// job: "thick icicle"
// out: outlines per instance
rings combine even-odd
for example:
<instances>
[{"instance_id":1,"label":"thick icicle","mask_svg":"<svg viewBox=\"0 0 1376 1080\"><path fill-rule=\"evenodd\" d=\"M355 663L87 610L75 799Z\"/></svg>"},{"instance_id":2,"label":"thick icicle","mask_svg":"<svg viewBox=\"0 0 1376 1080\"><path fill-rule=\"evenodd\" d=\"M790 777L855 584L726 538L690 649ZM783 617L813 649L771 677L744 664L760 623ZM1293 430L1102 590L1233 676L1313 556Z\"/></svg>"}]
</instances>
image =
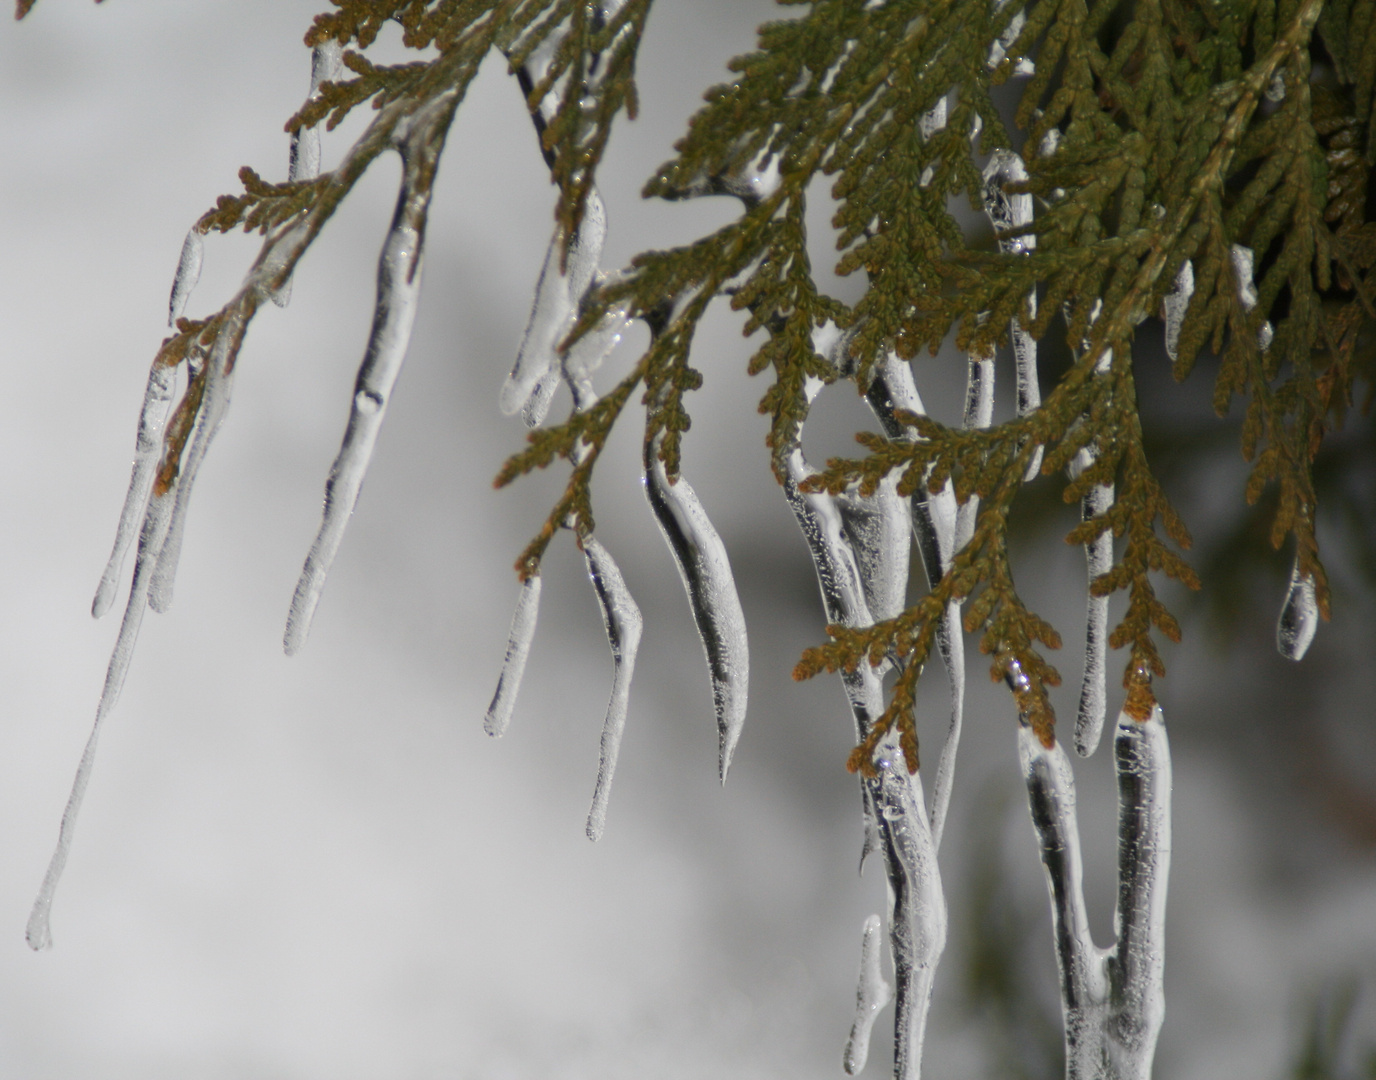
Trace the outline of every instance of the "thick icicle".
<instances>
[{"instance_id":1,"label":"thick icicle","mask_svg":"<svg viewBox=\"0 0 1376 1080\"><path fill-rule=\"evenodd\" d=\"M1108 959L1109 980L1114 992L1111 1010L1107 1020L1108 1052L1119 1080L1150 1080L1152 1060L1164 1013L1163 983L1166 898L1172 841L1170 807L1172 778L1168 739L1159 705L1145 722L1137 722L1123 712L1118 719L1115 747L1119 800L1119 852L1118 896L1115 914L1116 947Z\"/></svg>"},{"instance_id":2,"label":"thick icicle","mask_svg":"<svg viewBox=\"0 0 1376 1080\"><path fill-rule=\"evenodd\" d=\"M544 418L558 381L558 347L576 322L580 301L595 280L606 235L606 213L600 197L594 189L589 192L582 221L565 258L563 230L557 227L549 245L535 292L532 309L513 369L502 387L499 406L508 416L523 411L528 426L537 426Z\"/></svg>"},{"instance_id":3,"label":"thick icicle","mask_svg":"<svg viewBox=\"0 0 1376 1080\"><path fill-rule=\"evenodd\" d=\"M85 746L59 828L59 838L28 921L26 939L32 949L41 950L51 945L49 919L55 891L67 861L81 804L88 784L102 724L118 699L127 673L145 608L154 564L165 539L175 495L170 491L153 497L149 504L142 524L129 600L110 661L91 733Z\"/></svg>"},{"instance_id":4,"label":"thick icicle","mask_svg":"<svg viewBox=\"0 0 1376 1080\"><path fill-rule=\"evenodd\" d=\"M846 533L858 562L862 585L871 616L876 622L895 618L906 606L912 528L909 501L897 494L898 476L891 474L882 479L873 496L865 497L852 492L843 493L835 499Z\"/></svg>"},{"instance_id":5,"label":"thick icicle","mask_svg":"<svg viewBox=\"0 0 1376 1080\"><path fill-rule=\"evenodd\" d=\"M646 496L678 568L705 651L711 681L719 738L719 775L723 784L746 716L749 661L745 621L726 549L690 484L682 478L670 484L658 452L658 439L646 446L644 485Z\"/></svg>"},{"instance_id":6,"label":"thick icicle","mask_svg":"<svg viewBox=\"0 0 1376 1080\"><path fill-rule=\"evenodd\" d=\"M163 435L175 383L176 369L155 361L150 370L137 430L135 455L130 482L120 517L113 549L93 600L92 615L97 618L103 616L112 605L127 548L137 528L137 520L144 511L158 462Z\"/></svg>"},{"instance_id":7,"label":"thick icicle","mask_svg":"<svg viewBox=\"0 0 1376 1080\"><path fill-rule=\"evenodd\" d=\"M1277 647L1282 656L1295 661L1302 659L1309 647L1317 630L1319 615L1315 582L1312 576L1301 572L1298 557L1292 569L1291 580L1278 622L1276 635Z\"/></svg>"},{"instance_id":8,"label":"thick icicle","mask_svg":"<svg viewBox=\"0 0 1376 1080\"><path fill-rule=\"evenodd\" d=\"M1066 1051L1066 1080L1098 1080L1105 1075L1104 1026L1108 1013L1109 988L1104 953L1092 944L1083 892L1083 868L1078 830L1074 781L1070 764L1059 742L1047 749L1027 724L1021 724L1018 737L1019 755L1028 791L1029 807L1040 850L1051 900L1055 951L1059 973Z\"/></svg>"},{"instance_id":9,"label":"thick icicle","mask_svg":"<svg viewBox=\"0 0 1376 1080\"><path fill-rule=\"evenodd\" d=\"M293 132L290 139L288 180L294 184L313 180L319 176L322 159L321 136L321 124L307 128L300 128ZM311 78L306 104L318 97L322 83L336 79L342 70L342 47L337 40L332 39L314 47L312 53ZM289 303L292 290L292 280L289 276L271 295L272 301L280 307L285 307Z\"/></svg>"},{"instance_id":10,"label":"thick icicle","mask_svg":"<svg viewBox=\"0 0 1376 1080\"><path fill-rule=\"evenodd\" d=\"M1165 347L1169 358L1173 363L1177 358L1180 333L1195 286L1192 261L1187 259L1182 265L1175 279L1172 290L1163 298L1162 315L1165 326Z\"/></svg>"},{"instance_id":11,"label":"thick icicle","mask_svg":"<svg viewBox=\"0 0 1376 1080\"><path fill-rule=\"evenodd\" d=\"M1095 947L1090 937L1082 889L1082 869L1075 806L1074 782L1068 759L1057 743L1045 748L1027 725L1020 727L1019 744L1033 825L1038 838L1051 901L1065 1027L1067 1080L1148 1080L1163 1013L1164 918L1171 843L1169 805L1171 774L1167 736L1159 707L1154 707L1149 719L1141 723L1121 712L1115 740L1115 765L1119 791L1118 882L1114 946L1106 951Z\"/></svg>"},{"instance_id":12,"label":"thick icicle","mask_svg":"<svg viewBox=\"0 0 1376 1080\"><path fill-rule=\"evenodd\" d=\"M1023 255L1036 247L1036 234L1007 237L1001 234L1031 226L1033 219L1033 201L1030 193L1008 194L1004 185L1026 183L1029 175L1020 156L1009 150L999 150L993 154L983 173L984 187L983 197L986 214L998 234L1000 251ZM1041 405L1037 360L1037 342L1024 328L1021 319L1015 317L1010 324L1010 334L1015 361L1017 400L1016 411L1018 416L1025 416ZM1029 481L1039 474L1043 449L1038 447L1029 462L1024 478ZM1031 318L1036 316L1036 294L1029 293L1027 304Z\"/></svg>"},{"instance_id":13,"label":"thick icicle","mask_svg":"<svg viewBox=\"0 0 1376 1080\"><path fill-rule=\"evenodd\" d=\"M847 1074L853 1076L862 1071L867 1061L873 1025L880 1011L892 1000L893 990L882 974L881 967L880 932L883 926L878 914L868 916L863 926L860 970L858 978L855 1015L843 1056L843 1068Z\"/></svg>"},{"instance_id":14,"label":"thick icicle","mask_svg":"<svg viewBox=\"0 0 1376 1080\"><path fill-rule=\"evenodd\" d=\"M183 314L190 295L198 283L203 264L204 248L203 235L194 225L186 235L180 254L169 299L169 327L175 327L177 321Z\"/></svg>"},{"instance_id":15,"label":"thick icicle","mask_svg":"<svg viewBox=\"0 0 1376 1080\"><path fill-rule=\"evenodd\" d=\"M403 150L404 172L396 211L379 259L376 304L369 342L358 374L349 420L340 450L332 466L326 486L324 510L320 529L309 553L292 601L284 638L284 650L293 656L305 642L326 578L359 495L393 387L401 369L409 343L421 281L423 230L431 189L422 175L422 154L409 144Z\"/></svg>"},{"instance_id":16,"label":"thick icicle","mask_svg":"<svg viewBox=\"0 0 1376 1080\"><path fill-rule=\"evenodd\" d=\"M484 729L490 736L500 737L508 727L525 668L536 627L542 578L537 574L529 577L523 582L512 620L507 648L501 674L484 722Z\"/></svg>"},{"instance_id":17,"label":"thick icicle","mask_svg":"<svg viewBox=\"0 0 1376 1080\"><path fill-rule=\"evenodd\" d=\"M640 611L629 591L615 562L603 546L591 535L580 540L589 574L601 607L614 666L613 685L601 739L599 767L595 790L586 825L586 834L590 840L597 841L604 831L610 790L626 720L629 693L643 622Z\"/></svg>"}]
</instances>

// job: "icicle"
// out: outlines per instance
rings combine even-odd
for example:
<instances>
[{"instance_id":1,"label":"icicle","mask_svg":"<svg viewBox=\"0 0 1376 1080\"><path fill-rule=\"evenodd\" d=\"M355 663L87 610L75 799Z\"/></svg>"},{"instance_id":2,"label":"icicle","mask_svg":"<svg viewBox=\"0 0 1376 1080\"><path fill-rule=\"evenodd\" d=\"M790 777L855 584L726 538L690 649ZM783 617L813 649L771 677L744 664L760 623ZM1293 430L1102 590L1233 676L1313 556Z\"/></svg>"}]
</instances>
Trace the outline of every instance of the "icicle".
<instances>
[{"instance_id":1,"label":"icicle","mask_svg":"<svg viewBox=\"0 0 1376 1080\"><path fill-rule=\"evenodd\" d=\"M198 283L203 264L204 244L202 234L194 225L188 232L184 240L169 299L169 327L175 327L177 320L183 315L185 307L191 293Z\"/></svg>"},{"instance_id":2,"label":"icicle","mask_svg":"<svg viewBox=\"0 0 1376 1080\"><path fill-rule=\"evenodd\" d=\"M1161 712L1156 706L1145 723L1120 713L1115 740L1115 766L1119 790L1118 881L1114 947L1104 951L1095 947L1090 936L1082 888L1082 867L1075 807L1074 781L1068 760L1058 744L1046 748L1025 723L1019 731L1019 752L1027 784L1032 822L1038 838L1050 896L1065 1029L1067 1080L1149 1080L1155 1045L1163 1015L1164 916L1171 844L1169 803L1171 776L1168 742Z\"/></svg>"},{"instance_id":3,"label":"icicle","mask_svg":"<svg viewBox=\"0 0 1376 1080\"><path fill-rule=\"evenodd\" d=\"M541 586L539 574L530 576L523 582L513 617L503 666L494 695L485 718L484 729L489 736L500 737L508 727L523 675L536 627Z\"/></svg>"},{"instance_id":4,"label":"icicle","mask_svg":"<svg viewBox=\"0 0 1376 1080\"><path fill-rule=\"evenodd\" d=\"M586 826L586 835L594 842L600 839L605 827L608 800L626 720L629 691L643 623L640 611L626 586L618 567L606 549L591 535L580 540L589 574L601 607L614 666L613 685L601 739L599 768L595 790Z\"/></svg>"},{"instance_id":5,"label":"icicle","mask_svg":"<svg viewBox=\"0 0 1376 1080\"><path fill-rule=\"evenodd\" d=\"M194 425L178 468L171 518L149 582L147 603L155 612L163 613L170 608L177 566L184 534L189 503L199 469L227 411L232 390L235 356L244 332L245 316L237 314L230 317L221 328L205 362L204 387Z\"/></svg>"},{"instance_id":6,"label":"icicle","mask_svg":"<svg viewBox=\"0 0 1376 1080\"><path fill-rule=\"evenodd\" d=\"M874 495L867 498L850 492L838 496L836 502L846 534L858 561L862 586L871 616L876 621L892 619L905 610L912 523L909 501L897 493L898 475L891 474L882 479Z\"/></svg>"},{"instance_id":7,"label":"icicle","mask_svg":"<svg viewBox=\"0 0 1376 1080\"><path fill-rule=\"evenodd\" d=\"M1316 632L1319 619L1315 581L1311 575L1301 572L1298 556L1293 566L1290 583L1277 626L1276 639L1278 650L1282 656L1295 661L1302 659L1309 647Z\"/></svg>"},{"instance_id":8,"label":"icicle","mask_svg":"<svg viewBox=\"0 0 1376 1080\"><path fill-rule=\"evenodd\" d=\"M136 521L144 509L156 470L177 369L155 362L150 370L137 430L135 455L130 482L120 517L113 549L93 600L92 615L97 618L103 616L112 605L125 554L136 530Z\"/></svg>"},{"instance_id":9,"label":"icicle","mask_svg":"<svg viewBox=\"0 0 1376 1080\"><path fill-rule=\"evenodd\" d=\"M1085 757L1092 755L1099 743L1107 709L1106 686L1106 666L1108 638L1108 596L1088 595L1084 668L1075 731L1076 752ZM1113 562L1113 532L1106 530L1085 546L1088 583L1111 570ZM1082 520L1086 521L1103 515L1113 506L1115 498L1114 485L1093 486L1082 500ZM1071 471L1075 476L1094 461L1093 453L1083 449L1077 457Z\"/></svg>"},{"instance_id":10,"label":"icicle","mask_svg":"<svg viewBox=\"0 0 1376 1080\"><path fill-rule=\"evenodd\" d=\"M318 124L309 128L300 128L293 132L290 139L288 180L294 184L313 180L319 176L322 158L321 143L321 126ZM338 41L332 39L314 47L312 57L310 89L306 98L307 103L318 97L323 82L335 80L342 71L342 47ZM288 278L270 296L278 307L286 307L291 297L292 279Z\"/></svg>"},{"instance_id":11,"label":"icicle","mask_svg":"<svg viewBox=\"0 0 1376 1080\"><path fill-rule=\"evenodd\" d=\"M993 353L973 353L969 354L966 394L962 425L965 430L987 429L992 422L995 380L995 359ZM953 549L959 551L972 538L978 513L979 496L972 493L965 503L958 507Z\"/></svg>"},{"instance_id":12,"label":"icicle","mask_svg":"<svg viewBox=\"0 0 1376 1080\"><path fill-rule=\"evenodd\" d=\"M408 146L404 158L404 172L395 217L379 258L376 307L369 341L358 376L348 425L327 482L321 527L308 555L294 595L284 635L284 652L293 656L304 643L329 570L341 542L346 524L355 507L394 385L403 364L412 329L421 280L423 226L431 189L421 181L420 154Z\"/></svg>"},{"instance_id":13,"label":"icicle","mask_svg":"<svg viewBox=\"0 0 1376 1080\"><path fill-rule=\"evenodd\" d=\"M1155 705L1148 721L1137 722L1123 712L1118 718L1115 752L1119 797L1118 839L1119 859L1118 895L1114 923L1118 942L1108 958L1109 981L1114 991L1107 1027L1108 1055L1120 1080L1149 1080L1154 1051L1164 1013L1163 984L1166 900L1172 840L1170 806L1172 778L1168 740L1161 709Z\"/></svg>"},{"instance_id":14,"label":"icicle","mask_svg":"<svg viewBox=\"0 0 1376 1080\"><path fill-rule=\"evenodd\" d=\"M745 621L726 549L690 484L682 478L671 485L659 456L659 439L646 446L644 485L646 496L679 571L707 658L719 736L719 776L724 783L746 714L749 660Z\"/></svg>"},{"instance_id":15,"label":"icicle","mask_svg":"<svg viewBox=\"0 0 1376 1080\"><path fill-rule=\"evenodd\" d=\"M1031 226L1033 219L1033 202L1030 193L1009 194L1004 187L1009 184L1023 184L1029 179L1023 160L1012 151L1000 150L994 153L983 174L985 212L998 235L1000 251L1011 254L1025 254L1036 248L1036 234L1006 237L1001 234ZM1037 364L1037 342L1023 327L1021 320L1015 317L1010 323L1010 333L1015 361L1018 416L1026 416L1040 406L1041 402ZM1023 476L1029 482L1039 474L1043 453L1039 446L1034 453ZM1029 293L1027 304L1030 317L1036 316L1036 293Z\"/></svg>"},{"instance_id":16,"label":"icicle","mask_svg":"<svg viewBox=\"0 0 1376 1080\"><path fill-rule=\"evenodd\" d=\"M965 683L963 640L958 603L951 602L936 633L938 650L947 672L951 703L950 724L938 763L932 796L931 831L937 848L940 844L951 795L955 762L962 730ZM930 587L935 588L950 567L955 554L958 511L953 486L949 481L938 494L931 494L924 488L913 496L913 528ZM867 393L867 401L888 438L915 438L917 433L896 422L895 408L919 414L926 413L908 365L890 353Z\"/></svg>"},{"instance_id":17,"label":"icicle","mask_svg":"<svg viewBox=\"0 0 1376 1080\"><path fill-rule=\"evenodd\" d=\"M881 919L876 913L866 919L863 927L860 971L857 986L855 1015L843 1056L843 1067L847 1075L853 1076L862 1071L867 1061L872 1029L879 1012L892 1000L893 988L883 977L881 970L880 941Z\"/></svg>"},{"instance_id":18,"label":"icicle","mask_svg":"<svg viewBox=\"0 0 1376 1080\"><path fill-rule=\"evenodd\" d=\"M1238 244L1233 244L1230 249L1230 257L1237 280L1239 301L1244 310L1249 312L1255 308L1259 299L1254 277L1255 254L1251 248ZM1258 330L1258 346L1261 351L1266 351L1274 337L1274 330L1269 320L1264 320Z\"/></svg>"},{"instance_id":19,"label":"icicle","mask_svg":"<svg viewBox=\"0 0 1376 1080\"><path fill-rule=\"evenodd\" d=\"M1045 748L1029 725L1021 723L1018 736L1019 755L1027 788L1032 822L1037 835L1052 906L1053 934L1059 975L1066 1048L1066 1080L1097 1080L1106 1076L1103 1039L1110 991L1103 952L1092 941L1083 894L1083 869L1077 819L1074 780L1070 764L1059 743Z\"/></svg>"},{"instance_id":20,"label":"icicle","mask_svg":"<svg viewBox=\"0 0 1376 1080\"><path fill-rule=\"evenodd\" d=\"M1165 345L1168 356L1173 363L1177 359L1179 338L1181 330L1195 286L1192 261L1187 259L1182 265L1175 279L1173 289L1163 299L1162 315L1165 323Z\"/></svg>"},{"instance_id":21,"label":"icicle","mask_svg":"<svg viewBox=\"0 0 1376 1080\"><path fill-rule=\"evenodd\" d=\"M560 272L560 261L564 259L563 232L557 227L551 240L537 285L531 312L513 369L502 387L499 406L508 416L524 410L527 425L536 426L543 421L558 380L558 346L575 324L580 300L594 282L606 233L605 209L595 189L590 191L575 241L568 249L564 272Z\"/></svg>"},{"instance_id":22,"label":"icicle","mask_svg":"<svg viewBox=\"0 0 1376 1080\"><path fill-rule=\"evenodd\" d=\"M37 951L51 945L49 920L54 894L66 864L80 808L89 780L101 726L118 699L127 673L145 608L154 563L163 543L172 511L173 492L153 496L144 516L129 599L109 665L91 733L85 746L59 828L59 838L28 921L26 936L29 946Z\"/></svg>"}]
</instances>

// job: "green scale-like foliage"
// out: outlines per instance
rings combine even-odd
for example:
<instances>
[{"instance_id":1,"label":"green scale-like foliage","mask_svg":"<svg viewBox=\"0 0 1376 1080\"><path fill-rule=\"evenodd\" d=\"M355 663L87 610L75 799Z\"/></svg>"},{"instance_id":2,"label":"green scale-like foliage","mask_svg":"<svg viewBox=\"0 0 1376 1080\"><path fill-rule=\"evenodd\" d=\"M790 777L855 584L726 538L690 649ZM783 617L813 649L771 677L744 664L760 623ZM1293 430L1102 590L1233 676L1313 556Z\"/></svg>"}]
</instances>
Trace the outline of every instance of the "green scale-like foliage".
<instances>
[{"instance_id":1,"label":"green scale-like foliage","mask_svg":"<svg viewBox=\"0 0 1376 1080\"><path fill-rule=\"evenodd\" d=\"M690 418L684 398L703 381L689 361L697 324L716 297L749 314L746 334L762 334L749 371L773 375L761 401L775 473L783 479L809 409L809 383L851 380L863 394L890 353L906 360L946 344L988 355L1016 319L1037 338L1062 337L1072 361L1037 409L985 430L964 430L902 413L915 438L862 435L866 456L832 462L805 489L872 492L895 469L907 496L953 484L958 499L981 498L972 536L933 590L897 617L868 627L829 627L830 641L803 656L797 676L896 658L901 668L889 705L850 760L853 768L872 769L871 749L895 726L915 768L914 688L949 601L965 601L964 623L1012 686L1021 712L1050 746L1055 721L1045 690L1061 678L1037 649L1059 647L1059 634L1020 601L1008 556L1008 517L1039 447L1045 476L1063 473L1082 449L1094 460L1063 487L1067 503L1111 482L1118 500L1066 537L1078 545L1112 531L1116 562L1089 586L1096 596L1125 591L1128 603L1110 644L1126 651L1127 711L1143 720L1152 710L1151 676L1164 674L1155 635L1178 639L1179 625L1156 595L1154 574L1199 586L1180 554L1190 536L1157 482L1145 450L1133 373L1137 329L1156 315L1188 262L1195 282L1176 347L1175 374L1183 380L1204 353L1217 359L1216 409L1243 399L1242 451L1254 464L1246 499L1275 484L1279 492L1271 539L1278 548L1290 535L1326 617L1330 598L1315 539L1314 459L1324 435L1342 424L1359 382L1372 383L1376 245L1371 179L1376 157L1376 0L1037 0L1020 8L1017 0L779 0L794 16L761 27L757 51L731 61L732 80L711 90L670 160L646 186L646 196L735 195L743 205L736 220L685 248L644 253L587 299L567 345L616 310L644 320L653 331L649 349L596 405L533 434L497 477L499 485L563 457L573 466L569 484L517 566L528 577L559 528L591 532L593 468L612 428L638 388L647 407L645 442L675 479ZM308 30L307 43L340 42L348 76L324 85L287 127L332 126L367 101L379 114L338 168L312 181L277 185L243 169L244 194L223 197L197 228L260 230L269 240L305 229L271 279L202 322L183 322L157 361L171 365L208 352L224 326L239 336L269 288L278 287L361 173L415 124L428 122L429 181L451 118L484 57L498 49L516 70L537 54L546 59L526 95L558 195L554 218L568 246L577 232L615 116L635 113L634 67L650 0L340 0ZM984 161L1002 149L1021 154L1029 179L1005 192L1035 197L1035 223L985 245L961 222L960 201L982 206ZM839 274L865 273L865 290L851 306L820 291L807 253L806 195L822 177L832 184ZM168 484L201 402L195 378L169 427L160 484ZM363 55L387 22L399 24L417 62L377 67ZM816 352L813 332L829 322L848 333L842 362ZM1255 281L1240 278L1238 249L1250 251ZM928 120L944 102L944 124Z\"/></svg>"}]
</instances>

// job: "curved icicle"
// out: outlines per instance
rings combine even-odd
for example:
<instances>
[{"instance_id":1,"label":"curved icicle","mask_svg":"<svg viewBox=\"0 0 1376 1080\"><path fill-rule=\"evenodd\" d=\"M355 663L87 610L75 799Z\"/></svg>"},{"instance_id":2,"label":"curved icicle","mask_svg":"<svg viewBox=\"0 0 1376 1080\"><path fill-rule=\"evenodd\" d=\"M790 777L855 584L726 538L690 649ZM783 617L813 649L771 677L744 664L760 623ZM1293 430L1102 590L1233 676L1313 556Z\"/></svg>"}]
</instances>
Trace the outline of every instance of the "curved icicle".
<instances>
[{"instance_id":1,"label":"curved icicle","mask_svg":"<svg viewBox=\"0 0 1376 1080\"><path fill-rule=\"evenodd\" d=\"M1303 658L1311 643L1318 627L1319 615L1315 582L1312 576L1301 572L1298 557L1293 565L1290 583L1277 625L1276 638L1279 653L1288 659L1297 661Z\"/></svg>"},{"instance_id":2,"label":"curved icicle","mask_svg":"<svg viewBox=\"0 0 1376 1080\"><path fill-rule=\"evenodd\" d=\"M305 642L325 581L358 498L395 383L403 365L412 330L421 280L423 233L431 188L422 175L421 152L409 142L403 148L404 172L395 215L379 259L376 304L369 342L359 371L346 432L326 484L325 503L320 528L306 560L291 605L284 636L284 652L293 656Z\"/></svg>"},{"instance_id":3,"label":"curved icicle","mask_svg":"<svg viewBox=\"0 0 1376 1080\"><path fill-rule=\"evenodd\" d=\"M1009 193L1004 189L1007 184L1023 184L1029 179L1022 157L1010 150L997 150L983 172L984 187L983 198L986 214L997 233L1002 234L1031 226L1033 219L1033 201L1030 193ZM1041 401L1037 360L1037 342L1015 316L1010 323L1010 336L1015 362L1017 403L1016 414L1023 417L1040 407ZM999 249L1007 254L1025 254L1036 248L1036 235L1029 233L1025 235L998 239ZM1044 450L1037 446L1023 476L1027 482L1039 475ZM1035 291L1028 295L1027 304L1030 317L1035 318L1037 307Z\"/></svg>"},{"instance_id":4,"label":"curved icicle","mask_svg":"<svg viewBox=\"0 0 1376 1080\"><path fill-rule=\"evenodd\" d=\"M537 623L541 578L538 574L525 578L513 615L506 653L498 683L484 721L484 729L489 736L500 737L508 727L519 690Z\"/></svg>"},{"instance_id":5,"label":"curved icicle","mask_svg":"<svg viewBox=\"0 0 1376 1080\"><path fill-rule=\"evenodd\" d=\"M871 914L863 925L860 971L857 984L855 1016L843 1055L843 1067L847 1075L853 1076L862 1071L867 1061L872 1029L879 1012L892 1000L893 990L882 974L881 965L880 934L882 923L879 915Z\"/></svg>"},{"instance_id":6,"label":"curved icicle","mask_svg":"<svg viewBox=\"0 0 1376 1080\"><path fill-rule=\"evenodd\" d=\"M121 512L112 552L101 579L92 604L92 616L101 618L112 605L125 555L137 528L136 522L144 511L157 466L176 376L176 369L155 361L150 370L137 430L135 456L129 485Z\"/></svg>"},{"instance_id":7,"label":"curved icicle","mask_svg":"<svg viewBox=\"0 0 1376 1080\"><path fill-rule=\"evenodd\" d=\"M168 326L175 327L177 321L183 314L191 293L198 283L203 264L204 242L201 232L194 225L188 232L184 240L170 293Z\"/></svg>"},{"instance_id":8,"label":"curved icicle","mask_svg":"<svg viewBox=\"0 0 1376 1080\"><path fill-rule=\"evenodd\" d=\"M601 607L613 662L613 684L600 743L599 769L593 798L586 825L586 834L591 841L599 840L605 828L608 801L627 715L629 692L643 624L642 616L615 562L603 546L591 535L580 540L589 574Z\"/></svg>"},{"instance_id":9,"label":"curved icicle","mask_svg":"<svg viewBox=\"0 0 1376 1080\"><path fill-rule=\"evenodd\" d=\"M26 939L31 949L40 950L51 946L50 915L54 894L66 864L80 808L87 788L102 724L118 699L127 673L145 608L153 568L171 517L174 494L170 491L151 498L143 520L130 593L121 627L111 657L91 733L85 746L59 828L59 837L27 924Z\"/></svg>"},{"instance_id":10,"label":"curved icicle","mask_svg":"<svg viewBox=\"0 0 1376 1080\"><path fill-rule=\"evenodd\" d=\"M745 621L726 549L690 484L683 477L671 484L658 454L658 440L646 447L644 484L645 494L677 566L705 652L710 675L719 739L719 775L723 784L745 719L748 689L749 659Z\"/></svg>"}]
</instances>

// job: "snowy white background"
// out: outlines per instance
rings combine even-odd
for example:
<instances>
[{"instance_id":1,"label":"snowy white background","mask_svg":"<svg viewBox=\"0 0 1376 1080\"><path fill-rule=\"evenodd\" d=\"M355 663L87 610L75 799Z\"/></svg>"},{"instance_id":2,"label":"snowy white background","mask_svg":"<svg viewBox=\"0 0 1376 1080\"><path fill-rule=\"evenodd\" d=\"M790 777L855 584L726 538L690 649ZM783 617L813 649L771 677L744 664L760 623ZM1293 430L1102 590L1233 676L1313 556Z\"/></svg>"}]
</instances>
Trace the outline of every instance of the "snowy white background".
<instances>
[{"instance_id":1,"label":"snowy white background","mask_svg":"<svg viewBox=\"0 0 1376 1080\"><path fill-rule=\"evenodd\" d=\"M523 433L495 410L549 233L551 197L518 92L497 61L486 66L454 126L435 197L418 329L371 473L303 655L282 657L281 622L316 520L371 315L376 252L391 211L397 165L376 166L299 269L290 309L264 311L247 337L231 413L199 478L173 611L147 619L123 698L108 724L45 955L26 949L22 930L93 713L117 623L86 614L123 497L146 366L162 336L167 290L185 229L249 162L271 180L286 175L284 121L305 93L309 58L300 41L315 0L44 0L25 24L0 24L0 883L0 1077L45 1080L686 1077L836 1077L850 1013L862 918L883 905L878 867L858 880L858 797L843 767L851 730L835 683L792 684L788 671L822 626L806 552L768 472L737 317L718 312L697 345L707 385L695 399L685 467L731 549L752 634L752 709L727 788L718 788L708 679L676 575L639 492L633 417L599 469L598 522L647 618L607 836L595 847L582 837L610 671L597 609L573 545L560 540L547 561L541 626L511 732L498 743L481 733L517 590L510 564L555 495L554 475L495 493L490 480ZM1371 783L1372 603L1349 595L1298 676L1269 650L1270 622L1227 649L1193 623L1162 693L1176 750L1176 830L1160 1077L1279 1077L1298 1040L1308 994L1336 976L1376 977L1376 864L1321 812L1321 800L1249 732L1329 741L1326 761L1357 762L1347 781ZM654 11L641 60L643 119L620 128L602 173L611 221L607 265L724 222L731 206L641 204L638 187L669 150L701 93L776 9L761 0L667 0ZM1035 919L1033 953L1052 994L1044 895L1017 777L1011 708L973 658L974 692L945 856L953 926L928 1053L932 1076L978 1075L990 1041L958 997L973 836L1006 833L1007 872ZM1103 750L1078 771L1096 930L1107 939L1113 875L1111 766ZM1026 548L1024 585L1072 642L1082 619L1081 557L1050 538ZM192 316L221 304L256 250L256 239L212 238ZM863 415L844 399L817 423L816 452L843 450ZM941 359L920 361L918 381L939 411L960 395ZM1184 503L1238 497L1232 458ZM327 168L358 124L325 139ZM945 684L932 672L929 715L940 717Z\"/></svg>"}]
</instances>

